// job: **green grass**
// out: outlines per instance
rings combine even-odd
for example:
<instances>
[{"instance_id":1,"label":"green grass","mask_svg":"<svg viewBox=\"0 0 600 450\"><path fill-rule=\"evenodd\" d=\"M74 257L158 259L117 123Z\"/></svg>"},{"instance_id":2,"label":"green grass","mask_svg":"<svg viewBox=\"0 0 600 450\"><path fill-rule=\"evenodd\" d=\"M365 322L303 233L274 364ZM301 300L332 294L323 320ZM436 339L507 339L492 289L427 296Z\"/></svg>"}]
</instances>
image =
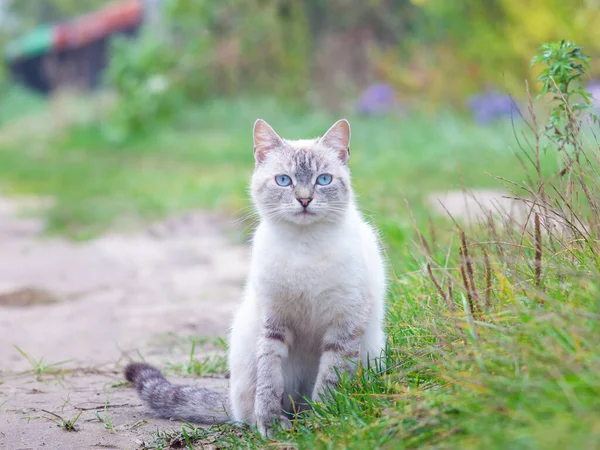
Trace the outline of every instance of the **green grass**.
<instances>
[{"instance_id":1,"label":"green grass","mask_svg":"<svg viewBox=\"0 0 600 450\"><path fill-rule=\"evenodd\" d=\"M39 109L43 103L42 97L17 85L12 85L5 81L0 80L0 109L0 126L4 125L13 119L17 119L21 116L35 111Z\"/></svg>"},{"instance_id":2,"label":"green grass","mask_svg":"<svg viewBox=\"0 0 600 450\"><path fill-rule=\"evenodd\" d=\"M54 375L59 374L63 371L58 367L71 362L70 360L62 361L54 363L45 363L42 356L38 361L19 347L15 345L15 348L22 357L26 359L31 366L31 371L35 376L38 380L45 375Z\"/></svg>"},{"instance_id":3,"label":"green grass","mask_svg":"<svg viewBox=\"0 0 600 450\"><path fill-rule=\"evenodd\" d=\"M224 338L213 339L192 337L188 339L190 347L188 359L182 363L167 363L167 371L182 375L191 375L201 377L209 375L218 375L223 376L228 373L228 369L226 349L227 344ZM212 355L197 357L196 352L197 347L205 350L209 350L208 346L213 348Z\"/></svg>"},{"instance_id":4,"label":"green grass","mask_svg":"<svg viewBox=\"0 0 600 450\"><path fill-rule=\"evenodd\" d=\"M91 420L97 421L104 424L105 428L109 431L113 433L115 433L116 432L113 424L107 412L107 408L109 402L108 395L103 409L104 414L102 416L99 411L95 411L95 419Z\"/></svg>"},{"instance_id":5,"label":"green grass","mask_svg":"<svg viewBox=\"0 0 600 450\"><path fill-rule=\"evenodd\" d=\"M464 242L474 269L468 270L458 251L460 239L449 222L442 218L432 219L438 241L432 242L425 199L430 192L448 189L498 187L497 175L520 183L526 176L510 148L517 146L509 123L481 127L450 113L435 117L389 118L349 117L353 127L351 166L360 204L381 228L392 270L387 327L389 339L385 374L375 368L361 369L358 377L346 380L328 403L314 406L314 413L295 421L293 430L279 433L280 448L353 449L391 448L588 449L600 448L600 353L597 346L600 328L600 283L598 253L594 238L556 241L535 233L508 229L493 237L491 229L469 229ZM283 137L295 138L320 135L336 119L330 115L279 108L274 101L246 100L213 102L184 112L182 121L119 146L107 142L98 125L69 130L32 149L22 142L0 148L0 179L8 191L54 195L58 203L50 213L50 231L84 239L113 226L126 226L191 208L219 208L238 216L248 204L246 187L252 168L251 126L256 117L266 118ZM266 448L274 445L247 429L221 426L207 430L184 424L178 432L159 431L143 448L167 448L172 443L188 448L219 444L219 448ZM544 176L561 188L552 147L542 159ZM430 249L420 248L405 198ZM206 373L203 365L196 368L193 347L189 362L179 368L187 373ZM594 198L600 198L596 184L598 172L590 171L585 178ZM474 287L475 294L463 289L461 266ZM540 281L535 274L538 242L542 247ZM428 261L443 295L424 268Z\"/></svg>"},{"instance_id":6,"label":"green grass","mask_svg":"<svg viewBox=\"0 0 600 450\"><path fill-rule=\"evenodd\" d=\"M76 425L79 419L83 412L84 411L80 411L73 419L66 419L59 415L50 411L42 409L41 411L45 413L50 415L50 417L46 417L50 420L56 423L56 425L65 431L70 432L75 432L79 430L78 426ZM30 417L33 418L39 418L37 417Z\"/></svg>"}]
</instances>

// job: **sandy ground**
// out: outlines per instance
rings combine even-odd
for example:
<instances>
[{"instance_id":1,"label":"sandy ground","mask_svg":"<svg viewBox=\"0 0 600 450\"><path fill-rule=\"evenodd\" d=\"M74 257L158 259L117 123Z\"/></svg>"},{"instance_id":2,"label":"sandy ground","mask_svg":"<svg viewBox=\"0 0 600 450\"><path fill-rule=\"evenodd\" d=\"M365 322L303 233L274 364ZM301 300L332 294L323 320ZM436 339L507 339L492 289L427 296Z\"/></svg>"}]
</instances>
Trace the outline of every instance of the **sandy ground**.
<instances>
[{"instance_id":1,"label":"sandy ground","mask_svg":"<svg viewBox=\"0 0 600 450\"><path fill-rule=\"evenodd\" d=\"M249 254L247 246L233 244L225 234L227 221L206 213L190 213L155 224L140 232L128 234L109 234L85 243L75 243L59 238L45 238L40 235L44 226L41 220L21 215L27 207L40 207L40 200L0 198L0 449L31 449L136 448L138 439L145 439L158 428L182 426L152 418L131 388L122 383L121 368L129 358L139 359L139 353L148 361L163 367L166 362L183 361L189 349L177 344L189 336L224 336L239 299L246 273ZM42 357L44 364L69 361L56 367L61 373L36 377L29 362L15 349L16 345L37 361ZM57 416L72 420L82 410L76 432L63 431L57 424ZM183 381L226 389L226 379L189 379ZM112 428L98 420L96 413L109 416Z\"/></svg>"},{"instance_id":2,"label":"sandy ground","mask_svg":"<svg viewBox=\"0 0 600 450\"><path fill-rule=\"evenodd\" d=\"M458 191L450 191L433 193L428 196L428 204L431 209L441 215L446 217L450 217L462 222L471 223L486 222L490 214L496 218L500 218L504 219L511 218L519 223L523 223L528 217L529 210L525 204L521 201L514 199L514 195L506 191L494 189L478 189L480 190Z\"/></svg>"}]
</instances>

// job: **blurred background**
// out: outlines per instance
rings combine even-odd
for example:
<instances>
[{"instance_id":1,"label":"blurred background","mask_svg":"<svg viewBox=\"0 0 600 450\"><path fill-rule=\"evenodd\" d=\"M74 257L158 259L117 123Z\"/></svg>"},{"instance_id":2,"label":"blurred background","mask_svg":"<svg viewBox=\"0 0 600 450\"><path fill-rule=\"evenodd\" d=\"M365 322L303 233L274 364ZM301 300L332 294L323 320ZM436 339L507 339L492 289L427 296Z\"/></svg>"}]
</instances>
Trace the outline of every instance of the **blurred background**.
<instances>
[{"instance_id":1,"label":"blurred background","mask_svg":"<svg viewBox=\"0 0 600 450\"><path fill-rule=\"evenodd\" d=\"M109 88L154 110L156 117L144 117L145 126L150 127L149 120L163 120L181 106L172 97L198 104L214 97L253 93L270 95L280 102L293 103L337 112L432 111L450 107L486 118L511 111L503 96L507 92L520 99L525 95L524 80L534 81L536 73L529 62L542 43L567 37L583 46L593 59L600 46L595 24L600 15L598 0L529 0L525 3L515 0L463 1L451 3L440 0L309 0L298 2L282 0L231 0L220 2L184 0L127 0L119 1L87 0L48 0L33 2L2 0L0 8L0 43L4 48L5 65L0 79L5 90L12 80L47 96L62 88L98 89ZM598 61L590 73L598 73ZM134 116L122 119L135 122ZM133 38L125 43L122 36Z\"/></svg>"},{"instance_id":2,"label":"blurred background","mask_svg":"<svg viewBox=\"0 0 600 450\"><path fill-rule=\"evenodd\" d=\"M0 43L5 61L0 68L0 123L4 151L0 157L0 174L5 190L42 192L53 196L56 202L49 214L49 229L81 236L92 235L125 215L151 217L195 206L217 206L235 212L246 204L244 188L251 163L250 128L256 117L267 118L282 135L295 138L321 134L339 115L353 118L356 180L374 212L386 212L395 224L407 221L385 194L402 191L420 210L427 192L465 185L484 188L496 183L483 172L494 166L496 176L511 173L514 161L509 150L516 107L539 89L531 59L543 42L566 38L578 42L592 58L588 88L595 93L594 77L599 71L600 31L594 25L600 17L599 0L504 0L447 2L443 0L303 0L229 0L216 2L199 0L54 0L34 1L0 0Z\"/></svg>"}]
</instances>

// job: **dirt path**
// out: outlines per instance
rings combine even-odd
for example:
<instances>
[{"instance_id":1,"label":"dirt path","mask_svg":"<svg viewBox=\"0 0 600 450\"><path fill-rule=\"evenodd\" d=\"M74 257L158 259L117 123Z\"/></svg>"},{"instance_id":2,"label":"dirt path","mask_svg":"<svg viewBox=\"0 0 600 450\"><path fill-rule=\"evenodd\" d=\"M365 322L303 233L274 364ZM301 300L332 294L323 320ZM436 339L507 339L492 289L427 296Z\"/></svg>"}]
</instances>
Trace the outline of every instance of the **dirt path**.
<instances>
[{"instance_id":1,"label":"dirt path","mask_svg":"<svg viewBox=\"0 0 600 450\"><path fill-rule=\"evenodd\" d=\"M0 380L0 449L137 448L136 440L146 438L158 427L181 425L153 419L141 405L133 390L122 383L121 368L128 358L139 359L139 355L163 368L166 362L177 363L187 357L186 336L224 336L239 298L247 268L248 248L234 244L224 234L224 221L205 213L192 213L153 225L136 234L111 234L80 244L57 238L41 238L43 222L38 219L25 219L20 214L28 202L0 199ZM44 365L69 360L57 367L59 373L36 376L30 363L16 350L15 345ZM79 431L70 433L57 426L57 415L72 420L80 411L84 411L77 422ZM186 383L199 383L225 389L226 379L186 379ZM96 412L109 417L110 425L97 419Z\"/></svg>"}]
</instances>

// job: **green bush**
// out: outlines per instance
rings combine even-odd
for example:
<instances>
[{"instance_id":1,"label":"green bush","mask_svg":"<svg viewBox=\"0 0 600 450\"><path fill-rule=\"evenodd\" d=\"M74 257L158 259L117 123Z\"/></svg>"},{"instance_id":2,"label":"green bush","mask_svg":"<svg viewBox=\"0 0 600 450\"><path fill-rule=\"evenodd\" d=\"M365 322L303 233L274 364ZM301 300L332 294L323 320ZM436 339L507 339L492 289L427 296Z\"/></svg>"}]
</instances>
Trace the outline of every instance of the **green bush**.
<instances>
[{"instance_id":1,"label":"green bush","mask_svg":"<svg viewBox=\"0 0 600 450\"><path fill-rule=\"evenodd\" d=\"M208 0L171 0L167 5L167 25L180 52L178 69L186 91L195 99L202 99L208 91L226 94L234 94L243 91L268 91L275 94L300 98L304 95L308 87L310 36L304 10L299 2L287 2L279 0L226 0L215 2Z\"/></svg>"},{"instance_id":2,"label":"green bush","mask_svg":"<svg viewBox=\"0 0 600 450\"><path fill-rule=\"evenodd\" d=\"M146 133L160 123L172 120L177 114L183 102L183 93L172 77L172 71L177 63L177 53L165 49L163 42L147 33L133 41L122 38L113 41L111 51L111 62L106 79L119 95L120 102L107 120L106 129L110 139L120 141L133 134Z\"/></svg>"},{"instance_id":3,"label":"green bush","mask_svg":"<svg viewBox=\"0 0 600 450\"><path fill-rule=\"evenodd\" d=\"M565 40L558 42L544 44L540 49L540 53L532 59L532 65L543 64L544 68L536 80L541 83L541 91L540 96L549 96L551 109L546 131L555 136L554 142L558 145L558 150L565 155L565 171L569 170L573 165L572 159L579 159L579 151L582 143L576 141L584 112L588 111L593 122L599 121L596 114L590 111L593 107L592 96L581 84L586 72L589 68L589 57L583 52L583 48Z\"/></svg>"}]
</instances>

